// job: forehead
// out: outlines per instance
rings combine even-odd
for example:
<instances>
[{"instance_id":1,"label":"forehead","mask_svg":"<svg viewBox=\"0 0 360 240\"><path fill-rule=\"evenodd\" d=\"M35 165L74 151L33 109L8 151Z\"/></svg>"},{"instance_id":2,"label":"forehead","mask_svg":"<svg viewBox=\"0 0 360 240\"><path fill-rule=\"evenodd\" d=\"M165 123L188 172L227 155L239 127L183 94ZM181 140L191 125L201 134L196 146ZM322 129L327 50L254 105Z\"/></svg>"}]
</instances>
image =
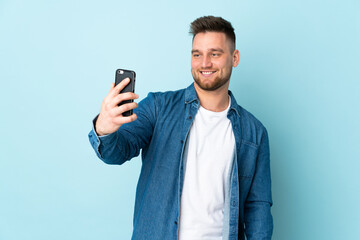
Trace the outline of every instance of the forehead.
<instances>
[{"instance_id":1,"label":"forehead","mask_svg":"<svg viewBox=\"0 0 360 240\"><path fill-rule=\"evenodd\" d=\"M219 32L204 32L196 34L193 40L193 45L192 43L193 50L204 50L216 48L220 48L224 50L229 49L229 46L230 42L226 37L225 33Z\"/></svg>"}]
</instances>

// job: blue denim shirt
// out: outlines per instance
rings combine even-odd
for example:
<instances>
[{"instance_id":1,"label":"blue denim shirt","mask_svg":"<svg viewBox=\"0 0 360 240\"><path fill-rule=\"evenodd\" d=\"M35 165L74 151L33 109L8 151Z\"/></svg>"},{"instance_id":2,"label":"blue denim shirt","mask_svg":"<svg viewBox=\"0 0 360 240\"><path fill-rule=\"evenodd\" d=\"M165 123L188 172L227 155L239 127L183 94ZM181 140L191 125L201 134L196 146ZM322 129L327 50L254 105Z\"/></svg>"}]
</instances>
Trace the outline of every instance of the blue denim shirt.
<instances>
[{"instance_id":1,"label":"blue denim shirt","mask_svg":"<svg viewBox=\"0 0 360 240\"><path fill-rule=\"evenodd\" d=\"M122 164L136 156L142 151L142 166L136 192L132 239L136 240L153 239L165 240L178 238L178 228L181 196L184 176L183 158L184 148L189 131L200 104L193 83L188 88L180 90L161 93L151 93L139 103L139 107L133 111L139 116L136 121L123 125L117 132L104 136L98 137L93 129L89 134L89 139L98 157L107 164ZM224 239L241 239L256 240L271 239L273 227L273 222L270 208L272 204L270 170L269 147L267 132L263 125L252 115L237 104L235 99L229 90L231 105L227 115L231 122L235 138L236 148L234 163L232 168L230 188L227 192L225 200L224 218L226 223L223 230Z\"/></svg>"}]
</instances>

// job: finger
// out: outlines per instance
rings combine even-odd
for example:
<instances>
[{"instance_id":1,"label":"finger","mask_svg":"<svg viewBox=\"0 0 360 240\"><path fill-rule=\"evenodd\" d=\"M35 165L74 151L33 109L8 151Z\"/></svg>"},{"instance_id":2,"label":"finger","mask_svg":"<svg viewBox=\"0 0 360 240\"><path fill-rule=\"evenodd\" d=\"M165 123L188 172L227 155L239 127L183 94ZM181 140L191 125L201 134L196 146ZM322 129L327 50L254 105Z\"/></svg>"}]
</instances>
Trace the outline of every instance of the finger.
<instances>
[{"instance_id":1,"label":"finger","mask_svg":"<svg viewBox=\"0 0 360 240\"><path fill-rule=\"evenodd\" d=\"M134 100L139 98L139 96L137 94L129 92L125 93L118 94L116 97L115 96L112 100L110 104L111 104L111 107L115 107L119 105L122 102L128 100Z\"/></svg>"},{"instance_id":2,"label":"finger","mask_svg":"<svg viewBox=\"0 0 360 240\"><path fill-rule=\"evenodd\" d=\"M111 86L109 91L107 95L103 100L102 105L106 105L107 103L111 101L112 92L113 92L115 87L115 83L113 83L115 82L111 83Z\"/></svg>"},{"instance_id":3,"label":"finger","mask_svg":"<svg viewBox=\"0 0 360 240\"><path fill-rule=\"evenodd\" d=\"M115 86L115 83L113 82L112 81L109 92L108 91L108 95L112 92Z\"/></svg>"},{"instance_id":4,"label":"finger","mask_svg":"<svg viewBox=\"0 0 360 240\"><path fill-rule=\"evenodd\" d=\"M114 89L113 89L111 93L114 97L115 96L120 93L120 91L124 89L126 85L128 85L130 81L130 78L125 78L125 79L120 82L120 83L116 85Z\"/></svg>"},{"instance_id":5,"label":"finger","mask_svg":"<svg viewBox=\"0 0 360 240\"><path fill-rule=\"evenodd\" d=\"M138 104L135 102L131 102L133 103L124 104L120 106L119 105L119 110L117 111L121 112L119 113L123 115L125 113L129 111L131 111L138 107Z\"/></svg>"},{"instance_id":6,"label":"finger","mask_svg":"<svg viewBox=\"0 0 360 240\"><path fill-rule=\"evenodd\" d=\"M113 119L113 123L117 124L118 125L122 125L126 123L129 123L136 120L137 118L137 116L134 112L131 116L125 117L120 116L116 118Z\"/></svg>"},{"instance_id":7,"label":"finger","mask_svg":"<svg viewBox=\"0 0 360 240\"><path fill-rule=\"evenodd\" d=\"M112 117L116 117L123 114L123 113L134 109L138 107L138 104L135 102L130 103L124 104L118 107L112 109L110 113Z\"/></svg>"}]
</instances>

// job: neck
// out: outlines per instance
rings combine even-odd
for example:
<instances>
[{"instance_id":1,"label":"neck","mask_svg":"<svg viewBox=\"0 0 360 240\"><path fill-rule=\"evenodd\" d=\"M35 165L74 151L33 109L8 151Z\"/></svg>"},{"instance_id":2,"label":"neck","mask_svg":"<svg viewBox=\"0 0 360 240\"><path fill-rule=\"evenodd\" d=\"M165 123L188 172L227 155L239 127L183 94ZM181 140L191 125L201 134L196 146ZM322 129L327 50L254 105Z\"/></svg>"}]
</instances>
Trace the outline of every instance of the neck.
<instances>
[{"instance_id":1,"label":"neck","mask_svg":"<svg viewBox=\"0 0 360 240\"><path fill-rule=\"evenodd\" d=\"M196 91L202 107L210 111L216 112L220 112L225 110L228 106L229 105L228 84L226 84L218 89L213 91L209 91L201 89L195 82L194 85Z\"/></svg>"}]
</instances>

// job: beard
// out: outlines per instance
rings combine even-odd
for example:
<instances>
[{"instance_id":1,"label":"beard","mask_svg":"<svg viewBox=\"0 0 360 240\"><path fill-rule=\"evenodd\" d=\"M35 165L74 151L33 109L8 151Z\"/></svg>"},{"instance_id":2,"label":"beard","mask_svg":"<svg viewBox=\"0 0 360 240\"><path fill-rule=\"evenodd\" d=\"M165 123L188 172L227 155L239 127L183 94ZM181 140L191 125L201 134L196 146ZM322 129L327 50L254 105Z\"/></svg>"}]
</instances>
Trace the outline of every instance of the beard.
<instances>
[{"instance_id":1,"label":"beard","mask_svg":"<svg viewBox=\"0 0 360 240\"><path fill-rule=\"evenodd\" d=\"M232 70L232 68L230 68L228 72L225 76L217 76L211 81L203 81L199 78L201 78L201 73L198 71L192 70L192 75L195 82L202 90L209 91L214 91L218 89L223 86L229 82Z\"/></svg>"}]
</instances>

